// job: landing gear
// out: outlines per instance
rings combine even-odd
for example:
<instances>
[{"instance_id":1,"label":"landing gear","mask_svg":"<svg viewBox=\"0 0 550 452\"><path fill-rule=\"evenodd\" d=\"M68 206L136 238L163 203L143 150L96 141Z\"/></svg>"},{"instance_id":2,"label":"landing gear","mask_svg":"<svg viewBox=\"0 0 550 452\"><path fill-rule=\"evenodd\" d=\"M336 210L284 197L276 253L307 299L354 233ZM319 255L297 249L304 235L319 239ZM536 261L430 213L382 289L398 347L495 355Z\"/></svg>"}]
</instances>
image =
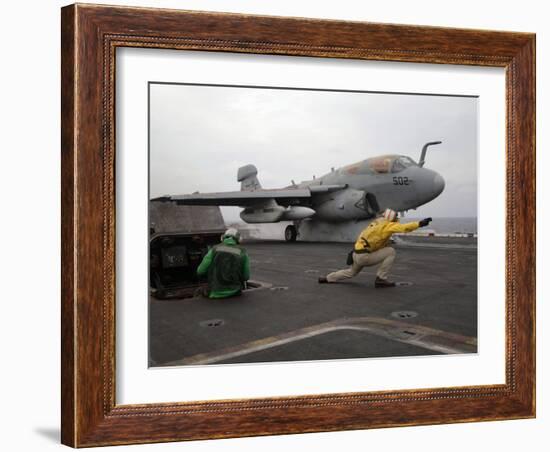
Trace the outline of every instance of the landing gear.
<instances>
[{"instance_id":1,"label":"landing gear","mask_svg":"<svg viewBox=\"0 0 550 452\"><path fill-rule=\"evenodd\" d=\"M285 230L285 241L288 242L295 242L297 237L297 230L295 226L293 225L288 225Z\"/></svg>"}]
</instances>

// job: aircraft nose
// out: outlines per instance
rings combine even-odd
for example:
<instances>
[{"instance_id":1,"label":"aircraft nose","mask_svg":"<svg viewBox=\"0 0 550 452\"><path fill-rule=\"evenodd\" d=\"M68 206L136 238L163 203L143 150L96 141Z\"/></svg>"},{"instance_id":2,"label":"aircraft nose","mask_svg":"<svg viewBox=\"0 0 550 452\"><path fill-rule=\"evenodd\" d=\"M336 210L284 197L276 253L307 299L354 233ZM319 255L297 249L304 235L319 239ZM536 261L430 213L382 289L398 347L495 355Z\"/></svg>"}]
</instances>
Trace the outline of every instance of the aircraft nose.
<instances>
[{"instance_id":1,"label":"aircraft nose","mask_svg":"<svg viewBox=\"0 0 550 452\"><path fill-rule=\"evenodd\" d=\"M440 174L436 174L434 177L433 186L435 196L437 196L443 191L445 186L445 182L443 178Z\"/></svg>"}]
</instances>

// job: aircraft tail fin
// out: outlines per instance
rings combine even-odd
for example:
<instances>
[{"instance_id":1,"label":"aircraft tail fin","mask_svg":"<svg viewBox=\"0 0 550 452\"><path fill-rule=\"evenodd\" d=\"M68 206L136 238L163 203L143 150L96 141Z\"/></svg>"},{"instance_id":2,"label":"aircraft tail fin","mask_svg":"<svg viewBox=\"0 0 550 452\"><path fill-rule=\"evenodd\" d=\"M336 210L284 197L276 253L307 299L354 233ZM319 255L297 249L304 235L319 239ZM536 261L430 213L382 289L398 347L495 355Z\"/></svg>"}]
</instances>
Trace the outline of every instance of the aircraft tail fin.
<instances>
[{"instance_id":1,"label":"aircraft tail fin","mask_svg":"<svg viewBox=\"0 0 550 452\"><path fill-rule=\"evenodd\" d=\"M253 164L248 164L238 169L237 179L241 184L241 191L254 191L262 188L260 183L257 177L257 169Z\"/></svg>"}]
</instances>

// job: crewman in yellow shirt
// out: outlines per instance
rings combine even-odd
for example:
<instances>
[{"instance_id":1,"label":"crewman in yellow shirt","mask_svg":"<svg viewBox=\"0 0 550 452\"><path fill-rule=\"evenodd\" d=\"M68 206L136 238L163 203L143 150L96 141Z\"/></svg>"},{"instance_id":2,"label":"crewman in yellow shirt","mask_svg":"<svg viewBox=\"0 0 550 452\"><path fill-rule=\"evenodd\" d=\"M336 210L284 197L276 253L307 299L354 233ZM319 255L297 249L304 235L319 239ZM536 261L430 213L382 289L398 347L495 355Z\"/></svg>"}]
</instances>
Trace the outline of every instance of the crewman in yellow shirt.
<instances>
[{"instance_id":1,"label":"crewman in yellow shirt","mask_svg":"<svg viewBox=\"0 0 550 452\"><path fill-rule=\"evenodd\" d=\"M375 288L394 287L395 283L388 280L388 275L396 255L394 248L387 246L393 233L405 233L413 231L420 227L427 226L432 220L432 218L427 218L417 222L413 222L402 224L398 222L397 213L390 209L386 209L383 215L370 223L360 234L355 244L352 256L353 262L350 268L337 271L329 274L324 277L319 277L319 283L332 283L351 278L355 276L365 267L380 264L377 273L375 284Z\"/></svg>"}]
</instances>

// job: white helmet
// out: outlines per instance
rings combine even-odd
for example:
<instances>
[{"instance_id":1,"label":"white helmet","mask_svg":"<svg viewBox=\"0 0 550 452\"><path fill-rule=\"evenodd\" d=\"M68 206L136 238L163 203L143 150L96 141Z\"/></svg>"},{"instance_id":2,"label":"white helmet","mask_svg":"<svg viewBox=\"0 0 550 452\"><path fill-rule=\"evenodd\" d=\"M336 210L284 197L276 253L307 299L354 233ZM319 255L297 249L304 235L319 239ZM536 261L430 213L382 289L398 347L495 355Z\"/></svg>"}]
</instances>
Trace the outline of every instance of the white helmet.
<instances>
[{"instance_id":1,"label":"white helmet","mask_svg":"<svg viewBox=\"0 0 550 452\"><path fill-rule=\"evenodd\" d=\"M392 222L397 218L397 212L389 208L385 210L383 216L384 219L389 221Z\"/></svg>"},{"instance_id":2,"label":"white helmet","mask_svg":"<svg viewBox=\"0 0 550 452\"><path fill-rule=\"evenodd\" d=\"M229 237L234 238L238 243L240 240L240 235L239 231L235 228L230 228L226 230L222 237L222 239L228 238Z\"/></svg>"}]
</instances>

